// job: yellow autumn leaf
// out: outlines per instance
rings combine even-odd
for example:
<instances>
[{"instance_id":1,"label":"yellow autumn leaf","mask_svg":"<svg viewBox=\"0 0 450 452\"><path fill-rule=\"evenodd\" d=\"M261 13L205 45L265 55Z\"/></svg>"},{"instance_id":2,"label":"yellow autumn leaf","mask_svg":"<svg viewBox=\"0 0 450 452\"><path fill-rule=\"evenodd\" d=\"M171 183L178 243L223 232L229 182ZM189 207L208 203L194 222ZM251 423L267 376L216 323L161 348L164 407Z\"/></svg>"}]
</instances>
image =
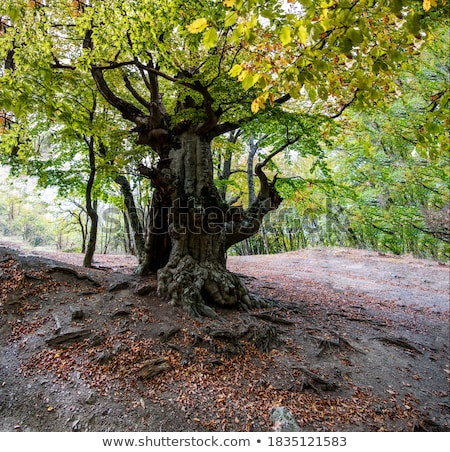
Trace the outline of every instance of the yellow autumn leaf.
<instances>
[{"instance_id":1,"label":"yellow autumn leaf","mask_svg":"<svg viewBox=\"0 0 450 452\"><path fill-rule=\"evenodd\" d=\"M234 5L236 2L236 0L224 0L223 3L226 7L230 7L234 6Z\"/></svg>"},{"instance_id":2,"label":"yellow autumn leaf","mask_svg":"<svg viewBox=\"0 0 450 452\"><path fill-rule=\"evenodd\" d=\"M269 95L267 92L263 94L254 99L251 105L251 110L253 114L256 114L260 109L264 109L265 107L266 101Z\"/></svg>"},{"instance_id":3,"label":"yellow autumn leaf","mask_svg":"<svg viewBox=\"0 0 450 452\"><path fill-rule=\"evenodd\" d=\"M249 70L243 70L238 76L238 81L241 82L246 78L249 72Z\"/></svg>"},{"instance_id":4,"label":"yellow autumn leaf","mask_svg":"<svg viewBox=\"0 0 450 452\"><path fill-rule=\"evenodd\" d=\"M429 11L431 7L437 7L437 0L423 0L423 8L425 11Z\"/></svg>"},{"instance_id":5,"label":"yellow autumn leaf","mask_svg":"<svg viewBox=\"0 0 450 452\"><path fill-rule=\"evenodd\" d=\"M260 109L259 104L258 98L254 99L251 105L251 110L253 114L256 114L259 110Z\"/></svg>"},{"instance_id":6,"label":"yellow autumn leaf","mask_svg":"<svg viewBox=\"0 0 450 452\"><path fill-rule=\"evenodd\" d=\"M189 32L195 34L200 33L208 26L208 22L207 19L203 18L199 18L186 27Z\"/></svg>"}]
</instances>

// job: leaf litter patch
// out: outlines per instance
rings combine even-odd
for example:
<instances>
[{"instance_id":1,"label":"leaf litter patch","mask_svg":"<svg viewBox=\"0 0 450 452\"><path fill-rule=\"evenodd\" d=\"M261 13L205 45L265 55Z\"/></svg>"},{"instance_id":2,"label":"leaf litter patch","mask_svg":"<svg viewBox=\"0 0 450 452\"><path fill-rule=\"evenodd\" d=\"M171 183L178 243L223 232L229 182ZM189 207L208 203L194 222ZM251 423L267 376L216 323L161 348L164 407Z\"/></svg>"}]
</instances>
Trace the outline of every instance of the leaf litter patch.
<instances>
[{"instance_id":1,"label":"leaf litter patch","mask_svg":"<svg viewBox=\"0 0 450 452\"><path fill-rule=\"evenodd\" d=\"M15 353L19 366L8 375L0 374L5 388L18 393L21 384L40 385L49 380L55 391L61 390L61 400L46 404L54 409L37 413L34 423L23 422L23 429L35 430L58 429L108 430L113 427L138 431L152 429L195 431L269 431L275 429L269 414L274 408L284 406L293 414L303 431L381 431L444 430L448 428L447 374L441 369L444 376L431 381L426 369L434 362L437 371L448 348L432 343L428 329L439 325L439 316L426 310L402 313L411 317L399 327L385 306L376 307L380 301L354 293L336 294L312 283L299 286L294 280L285 286L280 279L275 289L270 279L249 279L248 283L258 295L276 301L274 308L245 313L219 311L221 320L198 322L186 317L181 310L165 305L154 292L136 293L145 282L129 275L129 283L113 293L106 291L112 281L102 281L100 272L89 273L89 278L79 279L75 273L64 273L63 281L53 272L27 267L23 261L9 259L1 263L0 293L16 292L20 309L9 310L3 298L0 314L10 328L2 330L2 337L7 337L9 354ZM385 373L390 379L381 381L370 367L373 354L384 349L395 355L396 367ZM73 331L90 331L86 336L81 335L73 342L49 345L48 339L54 336L57 326L56 318L59 322L60 335ZM85 313L73 320L69 307L75 304ZM71 409L80 413L68 424L61 421ZM428 406L420 397L426 381ZM30 400L20 400L20 406L30 406ZM21 409L11 403L11 414ZM84 269L76 269L78 275L84 274ZM92 280L103 282L93 287ZM261 269L254 265L255 275ZM13 428L2 423L2 429ZM118 415L123 412L128 420Z\"/></svg>"}]
</instances>

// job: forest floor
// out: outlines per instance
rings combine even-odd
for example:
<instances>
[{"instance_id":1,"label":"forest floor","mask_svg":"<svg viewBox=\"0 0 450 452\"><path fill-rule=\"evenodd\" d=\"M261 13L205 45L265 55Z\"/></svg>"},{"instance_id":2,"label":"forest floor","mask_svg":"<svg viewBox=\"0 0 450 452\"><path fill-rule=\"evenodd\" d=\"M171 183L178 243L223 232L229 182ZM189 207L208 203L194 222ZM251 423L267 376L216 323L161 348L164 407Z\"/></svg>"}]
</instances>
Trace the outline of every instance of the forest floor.
<instances>
[{"instance_id":1,"label":"forest floor","mask_svg":"<svg viewBox=\"0 0 450 452\"><path fill-rule=\"evenodd\" d=\"M134 258L125 256L96 255L96 269L83 269L81 255L28 251L4 243L0 250L0 431L272 431L281 429L271 418L271 409L284 406L294 415L302 431L449 431L450 424L449 381L449 323L448 264L350 249L311 249L277 255L228 258L229 269L241 275L253 293L273 301L273 307L250 312L219 310L220 320L196 321L186 316L181 308L170 306L156 296L156 278L140 278L133 274Z\"/></svg>"}]
</instances>

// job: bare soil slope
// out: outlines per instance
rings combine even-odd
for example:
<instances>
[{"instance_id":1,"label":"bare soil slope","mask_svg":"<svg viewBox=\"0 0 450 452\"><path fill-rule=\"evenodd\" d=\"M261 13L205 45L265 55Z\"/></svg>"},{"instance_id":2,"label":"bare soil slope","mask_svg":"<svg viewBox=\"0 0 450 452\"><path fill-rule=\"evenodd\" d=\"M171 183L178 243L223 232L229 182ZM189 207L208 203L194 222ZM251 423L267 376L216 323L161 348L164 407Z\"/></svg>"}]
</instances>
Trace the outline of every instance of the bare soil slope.
<instances>
[{"instance_id":1,"label":"bare soil slope","mask_svg":"<svg viewBox=\"0 0 450 452\"><path fill-rule=\"evenodd\" d=\"M270 409L286 405L304 431L448 431L450 423L448 346L449 342L448 266L432 262L348 249L314 249L272 256L229 257L229 269L240 274L255 294L273 301L273 308L250 312L219 311L221 320L193 321L181 309L167 305L157 297L155 278L142 279L132 274L133 258L122 256L96 256L98 269L82 269L80 255L57 253L35 256L2 245L0 255L0 431L268 431L278 428L271 422Z\"/></svg>"}]
</instances>

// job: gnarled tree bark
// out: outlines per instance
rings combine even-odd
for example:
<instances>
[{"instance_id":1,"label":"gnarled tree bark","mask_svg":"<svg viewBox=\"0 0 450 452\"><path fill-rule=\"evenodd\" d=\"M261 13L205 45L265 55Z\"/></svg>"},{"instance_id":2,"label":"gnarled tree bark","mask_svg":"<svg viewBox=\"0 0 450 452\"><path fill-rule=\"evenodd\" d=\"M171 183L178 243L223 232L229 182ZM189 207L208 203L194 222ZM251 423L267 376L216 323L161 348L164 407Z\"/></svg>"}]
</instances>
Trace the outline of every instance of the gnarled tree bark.
<instances>
[{"instance_id":1,"label":"gnarled tree bark","mask_svg":"<svg viewBox=\"0 0 450 452\"><path fill-rule=\"evenodd\" d=\"M189 72L173 77L162 73L151 61L145 65L136 60L132 64L136 65L150 94L150 102L136 92L128 78L124 79L126 88L143 109L118 96L112 91L103 74L105 67L93 67L91 72L99 91L107 101L121 112L123 117L136 125L132 132L137 133L137 142L152 148L159 157L156 167L150 168L142 165L138 168L142 176L149 178L154 189L152 208L152 224L148 233L144 257L137 270L142 274L158 271L158 294L173 304L181 305L193 316L215 316L214 306L244 309L264 305L263 301L251 295L239 277L226 269L226 251L232 245L256 233L265 214L279 206L281 198L276 191L274 182L269 182L263 171L263 165L257 166L255 172L260 181L260 191L247 210L230 206L220 194L214 183L211 142L215 136L238 129L240 123L218 122L223 112L220 107L216 107L207 86L193 80ZM169 115L164 107L158 84L158 76L177 83L198 94L196 100L188 95L178 100L176 114L185 110L190 118L174 124L174 116ZM86 47L92 46L91 37L87 32Z\"/></svg>"},{"instance_id":2,"label":"gnarled tree bark","mask_svg":"<svg viewBox=\"0 0 450 452\"><path fill-rule=\"evenodd\" d=\"M170 212L169 229L172 247L168 263L158 273L158 293L172 303L181 305L193 316L216 316L210 306L235 307L247 309L256 304L256 300L251 297L247 289L240 279L226 269L226 231L224 223L228 213L228 205L224 203L214 184L210 145L211 139L190 129L181 134L169 154L171 179L169 183L172 203Z\"/></svg>"}]
</instances>

